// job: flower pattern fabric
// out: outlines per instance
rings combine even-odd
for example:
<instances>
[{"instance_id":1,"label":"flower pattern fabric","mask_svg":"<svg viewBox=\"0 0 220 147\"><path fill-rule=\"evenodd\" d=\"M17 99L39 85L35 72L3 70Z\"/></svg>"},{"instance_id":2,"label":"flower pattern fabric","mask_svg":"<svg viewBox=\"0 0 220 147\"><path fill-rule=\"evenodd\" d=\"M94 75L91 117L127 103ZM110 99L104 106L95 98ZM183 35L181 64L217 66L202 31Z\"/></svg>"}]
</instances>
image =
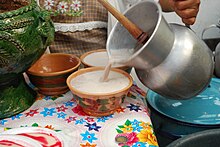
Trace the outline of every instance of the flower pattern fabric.
<instances>
[{"instance_id":1,"label":"flower pattern fabric","mask_svg":"<svg viewBox=\"0 0 220 147\"><path fill-rule=\"evenodd\" d=\"M56 16L60 14L64 14L70 16L81 16L83 14L82 5L81 1L79 0L63 0L59 1L51 0L45 0L44 3L43 8L48 11L49 11L51 15Z\"/></svg>"},{"instance_id":2,"label":"flower pattern fabric","mask_svg":"<svg viewBox=\"0 0 220 147\"><path fill-rule=\"evenodd\" d=\"M44 7L46 10L51 10L54 5L54 0L45 0Z\"/></svg>"},{"instance_id":3,"label":"flower pattern fabric","mask_svg":"<svg viewBox=\"0 0 220 147\"><path fill-rule=\"evenodd\" d=\"M154 133L152 125L148 122L148 123L134 119L135 120L131 121L128 119L123 125L119 125L117 129L116 129L119 134L116 135L116 141L119 139L125 137L123 138L127 141L123 141L123 142L119 140L118 143L119 146L127 147L134 146L142 147L151 146L158 146L155 134Z\"/></svg>"},{"instance_id":4,"label":"flower pattern fabric","mask_svg":"<svg viewBox=\"0 0 220 147\"><path fill-rule=\"evenodd\" d=\"M21 113L11 117L0 120L0 133L10 129L22 127L41 127L50 129L55 131L60 132L68 136L67 138L72 138L65 141L72 142L75 146L84 147L151 147L158 146L157 142L151 122L147 109L142 100L146 94L142 91L134 84L124 102L118 110L113 114L108 116L100 117L95 117L89 116L83 112L80 106L76 104L76 102L71 92L70 91L64 94L57 96L44 96L39 94L37 99L35 103L27 110Z\"/></svg>"}]
</instances>

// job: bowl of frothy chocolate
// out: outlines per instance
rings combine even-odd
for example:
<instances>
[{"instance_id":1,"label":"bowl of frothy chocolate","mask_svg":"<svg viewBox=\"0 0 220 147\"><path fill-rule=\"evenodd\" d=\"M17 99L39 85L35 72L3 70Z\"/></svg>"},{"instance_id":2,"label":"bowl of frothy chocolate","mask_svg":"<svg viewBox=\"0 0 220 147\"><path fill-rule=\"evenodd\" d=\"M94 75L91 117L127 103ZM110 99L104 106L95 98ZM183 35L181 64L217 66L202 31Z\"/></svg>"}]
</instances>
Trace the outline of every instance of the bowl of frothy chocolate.
<instances>
[{"instance_id":1,"label":"bowl of frothy chocolate","mask_svg":"<svg viewBox=\"0 0 220 147\"><path fill-rule=\"evenodd\" d=\"M73 94L76 101L77 101L78 105L80 105L85 113L92 116L98 116L96 117L105 116L112 114L119 108L123 101L126 97L129 90L133 83L133 80L131 76L126 72L120 69L118 69L114 68L110 69L107 79L103 80L103 76L105 72L105 68L101 67L92 67L88 68L84 68L77 71L71 74L67 79L67 84L69 88Z\"/></svg>"}]
</instances>

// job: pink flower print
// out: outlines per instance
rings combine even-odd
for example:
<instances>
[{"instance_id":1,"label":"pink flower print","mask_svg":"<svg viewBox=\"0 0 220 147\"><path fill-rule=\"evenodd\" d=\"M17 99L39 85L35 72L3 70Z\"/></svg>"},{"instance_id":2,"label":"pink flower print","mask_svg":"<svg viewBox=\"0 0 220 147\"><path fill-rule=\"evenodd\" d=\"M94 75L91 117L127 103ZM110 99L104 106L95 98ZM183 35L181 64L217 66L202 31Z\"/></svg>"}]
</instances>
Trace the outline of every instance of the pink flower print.
<instances>
[{"instance_id":1,"label":"pink flower print","mask_svg":"<svg viewBox=\"0 0 220 147\"><path fill-rule=\"evenodd\" d=\"M131 146L135 143L138 142L137 133L133 132L129 133L116 134L118 135L115 137L116 139L116 142L118 142L118 145L121 146ZM121 138L119 137L125 137L126 138L126 142L125 140L121 142L121 141L117 141L117 138Z\"/></svg>"},{"instance_id":2,"label":"pink flower print","mask_svg":"<svg viewBox=\"0 0 220 147\"><path fill-rule=\"evenodd\" d=\"M94 118L88 117L87 117L84 119L88 122L94 122Z\"/></svg>"},{"instance_id":3,"label":"pink flower print","mask_svg":"<svg viewBox=\"0 0 220 147\"><path fill-rule=\"evenodd\" d=\"M70 116L68 116L70 117L66 119L67 123L69 123L75 121L76 121L76 117Z\"/></svg>"},{"instance_id":4,"label":"pink flower print","mask_svg":"<svg viewBox=\"0 0 220 147\"><path fill-rule=\"evenodd\" d=\"M86 116L86 114L83 110L81 106L78 105L72 109L73 112L81 116Z\"/></svg>"},{"instance_id":5,"label":"pink flower print","mask_svg":"<svg viewBox=\"0 0 220 147\"><path fill-rule=\"evenodd\" d=\"M138 142L137 134L135 132L131 132L133 133L128 134L128 140L127 145L131 146L132 144Z\"/></svg>"},{"instance_id":6,"label":"pink flower print","mask_svg":"<svg viewBox=\"0 0 220 147\"><path fill-rule=\"evenodd\" d=\"M65 112L68 108L63 105L59 107L56 107L58 113L59 112Z\"/></svg>"},{"instance_id":7,"label":"pink flower print","mask_svg":"<svg viewBox=\"0 0 220 147\"><path fill-rule=\"evenodd\" d=\"M57 7L59 12L63 13L62 14L66 12L68 7L67 2L62 1L61 3L60 1Z\"/></svg>"},{"instance_id":8,"label":"pink flower print","mask_svg":"<svg viewBox=\"0 0 220 147\"><path fill-rule=\"evenodd\" d=\"M47 10L51 10L54 5L54 0L45 0L44 5L45 9Z\"/></svg>"},{"instance_id":9,"label":"pink flower print","mask_svg":"<svg viewBox=\"0 0 220 147\"><path fill-rule=\"evenodd\" d=\"M30 110L29 112L25 113L25 117L31 116L32 117L36 114L40 113L38 111L38 109L34 109L36 110Z\"/></svg>"},{"instance_id":10,"label":"pink flower print","mask_svg":"<svg viewBox=\"0 0 220 147\"><path fill-rule=\"evenodd\" d=\"M81 6L82 6L80 1L76 0L74 0L72 4L70 5L71 9L75 11L79 11Z\"/></svg>"}]
</instances>

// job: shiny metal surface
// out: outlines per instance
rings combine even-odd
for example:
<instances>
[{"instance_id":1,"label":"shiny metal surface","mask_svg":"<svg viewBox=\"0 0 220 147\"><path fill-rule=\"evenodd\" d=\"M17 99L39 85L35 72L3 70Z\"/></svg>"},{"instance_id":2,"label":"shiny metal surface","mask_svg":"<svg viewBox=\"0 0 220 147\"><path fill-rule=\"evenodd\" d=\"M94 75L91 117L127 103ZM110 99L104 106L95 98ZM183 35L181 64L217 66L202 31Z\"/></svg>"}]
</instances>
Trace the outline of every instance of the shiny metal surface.
<instances>
[{"instance_id":1,"label":"shiny metal surface","mask_svg":"<svg viewBox=\"0 0 220 147\"><path fill-rule=\"evenodd\" d=\"M138 76L141 82L154 91L164 96L174 98L189 98L194 96L200 93L208 85L213 73L214 65L212 53L203 41L202 41L189 29L183 26L177 25L171 25L171 26L175 33L176 38L175 39L172 50L166 59L161 64L149 71L143 70L136 70Z\"/></svg>"},{"instance_id":2,"label":"shiny metal surface","mask_svg":"<svg viewBox=\"0 0 220 147\"><path fill-rule=\"evenodd\" d=\"M107 50L111 57L113 51L120 49L129 49L129 52L133 52L132 56L130 58L129 62L125 63L128 65L140 69L150 69L160 64L167 56L172 48L174 39L175 39L171 29L167 26L170 25L164 20L162 14L161 16L162 11L160 7L153 2L142 2L128 10L124 15L128 18L145 32L147 32L150 36L149 40L142 46L134 51L133 50L137 44L137 40L133 38L133 36L118 22L109 35L107 42ZM164 43L167 39L171 40L165 44Z\"/></svg>"},{"instance_id":3,"label":"shiny metal surface","mask_svg":"<svg viewBox=\"0 0 220 147\"><path fill-rule=\"evenodd\" d=\"M193 97L203 91L208 85L213 74L214 66L213 55L208 47L193 31L186 27L176 24L168 24L163 17L160 5L152 1L144 1L132 7L124 13L126 16L143 30L150 34L150 38L144 45L133 52L126 64L134 67L138 77L143 84L152 90L165 97L176 99L187 99ZM110 34L107 43L107 50L111 58L111 51L123 49L128 49L132 50L135 46L137 41L131 36L125 28L118 23L117 23Z\"/></svg>"},{"instance_id":4,"label":"shiny metal surface","mask_svg":"<svg viewBox=\"0 0 220 147\"><path fill-rule=\"evenodd\" d=\"M220 78L220 42L219 42L216 47L215 50L215 55L214 53L215 57L215 73L216 77Z\"/></svg>"}]
</instances>

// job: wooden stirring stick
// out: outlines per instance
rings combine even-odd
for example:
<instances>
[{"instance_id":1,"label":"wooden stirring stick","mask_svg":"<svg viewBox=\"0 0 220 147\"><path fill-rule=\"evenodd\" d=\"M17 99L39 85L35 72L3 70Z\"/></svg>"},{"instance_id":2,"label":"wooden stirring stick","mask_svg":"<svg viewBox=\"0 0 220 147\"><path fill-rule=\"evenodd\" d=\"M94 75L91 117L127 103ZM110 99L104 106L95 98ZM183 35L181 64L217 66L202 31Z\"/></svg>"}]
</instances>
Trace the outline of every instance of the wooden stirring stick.
<instances>
[{"instance_id":1,"label":"wooden stirring stick","mask_svg":"<svg viewBox=\"0 0 220 147\"><path fill-rule=\"evenodd\" d=\"M122 14L109 3L105 0L98 0L98 2L102 4L118 21L125 27L134 38L138 40L138 43L142 43L143 44L147 41L148 37L147 33L142 31L140 28L133 23L126 17Z\"/></svg>"}]
</instances>

